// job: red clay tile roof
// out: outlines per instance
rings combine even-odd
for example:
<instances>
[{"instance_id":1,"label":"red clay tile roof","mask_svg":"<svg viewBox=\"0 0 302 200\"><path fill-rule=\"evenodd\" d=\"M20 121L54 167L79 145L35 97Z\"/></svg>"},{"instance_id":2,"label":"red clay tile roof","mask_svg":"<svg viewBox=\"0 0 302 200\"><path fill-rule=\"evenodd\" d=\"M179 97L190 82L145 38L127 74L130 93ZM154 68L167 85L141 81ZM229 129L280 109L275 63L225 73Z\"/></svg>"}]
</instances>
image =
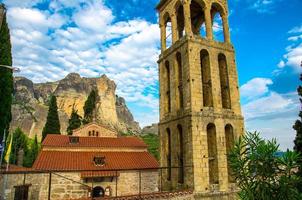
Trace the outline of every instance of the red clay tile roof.
<instances>
[{"instance_id":1,"label":"red clay tile roof","mask_svg":"<svg viewBox=\"0 0 302 200\"><path fill-rule=\"evenodd\" d=\"M142 140L136 137L119 137L115 138L95 137L79 137L79 143L75 144L70 144L69 140L69 136L65 135L52 134L48 134L46 138L44 140L42 144L43 146L48 147L115 147L124 148L131 147L142 148L146 148L147 146Z\"/></svg>"},{"instance_id":2,"label":"red clay tile roof","mask_svg":"<svg viewBox=\"0 0 302 200\"><path fill-rule=\"evenodd\" d=\"M11 172L18 172L31 171L32 169L33 168L29 168L15 165L11 164L9 164L8 167L8 171ZM7 166L6 165L2 165L1 167L1 171L5 171L7 170Z\"/></svg>"},{"instance_id":3,"label":"red clay tile roof","mask_svg":"<svg viewBox=\"0 0 302 200\"><path fill-rule=\"evenodd\" d=\"M159 163L150 153L146 152L86 152L52 151L41 151L36 160L33 166L33 169L38 170L106 170L139 169L155 168L159 167ZM105 166L96 166L93 161L93 157L100 156L105 157Z\"/></svg>"},{"instance_id":4,"label":"red clay tile roof","mask_svg":"<svg viewBox=\"0 0 302 200\"><path fill-rule=\"evenodd\" d=\"M88 171L86 172L81 172L81 178L85 178L98 177L114 177L119 176L119 172L113 171Z\"/></svg>"}]
</instances>

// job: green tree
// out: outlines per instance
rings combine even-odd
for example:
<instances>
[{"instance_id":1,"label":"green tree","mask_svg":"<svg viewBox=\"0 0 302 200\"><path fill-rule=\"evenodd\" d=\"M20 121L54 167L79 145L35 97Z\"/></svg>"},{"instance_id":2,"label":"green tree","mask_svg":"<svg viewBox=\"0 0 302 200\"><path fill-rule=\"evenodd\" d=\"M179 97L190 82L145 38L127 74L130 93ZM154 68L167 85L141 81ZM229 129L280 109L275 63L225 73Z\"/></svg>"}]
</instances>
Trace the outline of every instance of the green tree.
<instances>
[{"instance_id":1,"label":"green tree","mask_svg":"<svg viewBox=\"0 0 302 200\"><path fill-rule=\"evenodd\" d=\"M295 123L293 127L296 131L296 137L294 141L295 144L294 149L296 151L302 154L302 112L300 109L299 118ZM298 94L300 97L300 105L302 102L302 86L300 85L297 90ZM300 76L300 80L302 81L302 73ZM302 67L302 64L301 65Z\"/></svg>"},{"instance_id":2,"label":"green tree","mask_svg":"<svg viewBox=\"0 0 302 200\"><path fill-rule=\"evenodd\" d=\"M13 81L12 70L0 66L0 140L1 142L4 134L5 129L7 134L8 133L9 125L12 117L11 114L12 95L13 91ZM10 39L10 35L8 25L6 20L6 16L5 14L2 22L2 26L0 23L1 30L0 28L0 65L3 65L12 66L11 44ZM0 4L0 7L4 8L3 4Z\"/></svg>"},{"instance_id":3,"label":"green tree","mask_svg":"<svg viewBox=\"0 0 302 200\"><path fill-rule=\"evenodd\" d=\"M16 128L14 132L8 136L8 138L6 142L6 152L9 146L10 140L11 142L11 137L13 137L12 144L12 146L9 161L10 164L17 164L18 160L18 158L19 152L20 154L22 149L24 154L27 150L27 137L19 127L17 128Z\"/></svg>"},{"instance_id":4,"label":"green tree","mask_svg":"<svg viewBox=\"0 0 302 200\"><path fill-rule=\"evenodd\" d=\"M299 119L297 120L296 121L293 127L293 128L296 132L296 136L294 142L294 150L302 155L302 110L300 110L299 115ZM302 107L302 86L300 85L297 89L298 94L300 97L300 103ZM302 180L302 157L299 161L299 175ZM302 182L299 184L297 184L297 189L298 187L301 192L302 190ZM302 74L300 74L300 81L302 81ZM302 66L302 61L301 63L301 68Z\"/></svg>"},{"instance_id":5,"label":"green tree","mask_svg":"<svg viewBox=\"0 0 302 200\"><path fill-rule=\"evenodd\" d=\"M241 191L239 193L240 198L246 200L289 200L302 199L301 195L295 185L300 181L300 177L295 173L298 165L299 154L288 150L283 155L278 157L277 154L279 146L275 139L268 141L261 138L257 132L252 133L248 131L245 136L240 137L238 141L237 140L229 156L229 163L232 169L235 178Z\"/></svg>"},{"instance_id":6,"label":"green tree","mask_svg":"<svg viewBox=\"0 0 302 200\"><path fill-rule=\"evenodd\" d=\"M96 90L92 90L89 95L87 99L83 108L84 110L84 115L83 124L86 124L92 122L93 118L93 114L95 110L96 106L97 94Z\"/></svg>"},{"instance_id":7,"label":"green tree","mask_svg":"<svg viewBox=\"0 0 302 200\"><path fill-rule=\"evenodd\" d=\"M37 135L36 134L34 140L32 140L28 139L27 147L28 146L31 148L26 148L25 154L23 162L23 166L26 167L32 167L33 164L38 154L39 150L39 144L37 139Z\"/></svg>"},{"instance_id":8,"label":"green tree","mask_svg":"<svg viewBox=\"0 0 302 200\"><path fill-rule=\"evenodd\" d=\"M42 141L44 140L47 134L60 134L60 123L58 113L58 111L56 97L57 96L51 95L49 104L49 108L46 122L42 132Z\"/></svg>"},{"instance_id":9,"label":"green tree","mask_svg":"<svg viewBox=\"0 0 302 200\"><path fill-rule=\"evenodd\" d=\"M69 120L69 124L67 130L68 135L72 135L72 131L75 129L79 128L81 125L81 116L79 116L77 112L73 107L72 112Z\"/></svg>"}]
</instances>

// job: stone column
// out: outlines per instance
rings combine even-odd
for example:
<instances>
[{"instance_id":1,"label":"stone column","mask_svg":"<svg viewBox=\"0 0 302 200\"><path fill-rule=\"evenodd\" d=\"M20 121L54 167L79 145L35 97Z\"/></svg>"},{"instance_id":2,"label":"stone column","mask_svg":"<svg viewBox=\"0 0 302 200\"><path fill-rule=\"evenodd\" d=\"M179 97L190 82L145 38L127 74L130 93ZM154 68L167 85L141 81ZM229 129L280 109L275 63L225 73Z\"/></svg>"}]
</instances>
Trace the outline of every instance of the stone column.
<instances>
[{"instance_id":1,"label":"stone column","mask_svg":"<svg viewBox=\"0 0 302 200\"><path fill-rule=\"evenodd\" d=\"M211 8L207 6L203 9L205 9L204 11L205 15L205 19L206 31L206 35L207 39L212 40L213 40L212 24L211 9Z\"/></svg>"},{"instance_id":2,"label":"stone column","mask_svg":"<svg viewBox=\"0 0 302 200\"><path fill-rule=\"evenodd\" d=\"M191 36L192 36L191 20L190 6L191 0L184 0L183 4L184 12L185 29L185 31L186 35Z\"/></svg>"},{"instance_id":3,"label":"stone column","mask_svg":"<svg viewBox=\"0 0 302 200\"><path fill-rule=\"evenodd\" d=\"M228 23L228 19L227 14L223 14L222 17L223 25L224 37L224 41L227 43L231 43L230 38L229 27Z\"/></svg>"},{"instance_id":4,"label":"stone column","mask_svg":"<svg viewBox=\"0 0 302 200\"><path fill-rule=\"evenodd\" d=\"M162 21L160 24L161 39L161 48L162 52L166 50L166 26Z\"/></svg>"},{"instance_id":5,"label":"stone column","mask_svg":"<svg viewBox=\"0 0 302 200\"><path fill-rule=\"evenodd\" d=\"M178 39L178 33L177 20L176 15L174 12L171 17L171 21L172 29L171 27L172 35L172 44L174 44Z\"/></svg>"}]
</instances>

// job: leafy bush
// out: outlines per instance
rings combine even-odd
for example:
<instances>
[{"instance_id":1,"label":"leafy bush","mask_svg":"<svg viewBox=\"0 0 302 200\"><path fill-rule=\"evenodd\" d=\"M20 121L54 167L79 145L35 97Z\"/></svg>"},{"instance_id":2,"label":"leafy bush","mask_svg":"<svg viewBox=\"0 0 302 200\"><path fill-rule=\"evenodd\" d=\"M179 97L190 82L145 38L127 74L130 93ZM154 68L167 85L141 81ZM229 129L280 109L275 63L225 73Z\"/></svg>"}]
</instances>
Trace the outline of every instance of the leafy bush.
<instances>
[{"instance_id":1,"label":"leafy bush","mask_svg":"<svg viewBox=\"0 0 302 200\"><path fill-rule=\"evenodd\" d=\"M234 142L236 143L229 156L229 163L232 169L235 178L241 191L239 193L240 198L244 200L287 200L302 199L302 195L298 191L295 186L300 182L300 178L297 174L299 154L288 150L280 157L276 156L279 146L275 139L268 141L260 138L259 133L255 132L253 133L247 132L245 136L240 137L238 141Z\"/></svg>"}]
</instances>

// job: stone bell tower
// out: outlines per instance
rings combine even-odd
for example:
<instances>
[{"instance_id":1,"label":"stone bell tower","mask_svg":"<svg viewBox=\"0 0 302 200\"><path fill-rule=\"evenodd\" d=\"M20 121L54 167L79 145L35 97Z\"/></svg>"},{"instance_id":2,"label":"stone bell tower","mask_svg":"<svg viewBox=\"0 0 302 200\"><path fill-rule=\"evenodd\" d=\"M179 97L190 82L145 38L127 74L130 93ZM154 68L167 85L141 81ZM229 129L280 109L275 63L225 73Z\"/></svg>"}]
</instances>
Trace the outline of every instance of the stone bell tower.
<instances>
[{"instance_id":1,"label":"stone bell tower","mask_svg":"<svg viewBox=\"0 0 302 200\"><path fill-rule=\"evenodd\" d=\"M214 194L230 194L234 187L234 183L227 160L227 155L236 138L244 133L244 124L240 106L239 97L238 76L235 61L235 52L230 40L227 0L161 0L157 6L161 33L161 54L158 61L159 65L160 99L160 117L159 130L161 145L161 158L160 162L162 167L169 167L162 171L162 187L171 189L189 188L194 190L195 194L205 195ZM216 41L214 36L217 29L216 16L221 21L221 30L224 41Z\"/></svg>"}]
</instances>

